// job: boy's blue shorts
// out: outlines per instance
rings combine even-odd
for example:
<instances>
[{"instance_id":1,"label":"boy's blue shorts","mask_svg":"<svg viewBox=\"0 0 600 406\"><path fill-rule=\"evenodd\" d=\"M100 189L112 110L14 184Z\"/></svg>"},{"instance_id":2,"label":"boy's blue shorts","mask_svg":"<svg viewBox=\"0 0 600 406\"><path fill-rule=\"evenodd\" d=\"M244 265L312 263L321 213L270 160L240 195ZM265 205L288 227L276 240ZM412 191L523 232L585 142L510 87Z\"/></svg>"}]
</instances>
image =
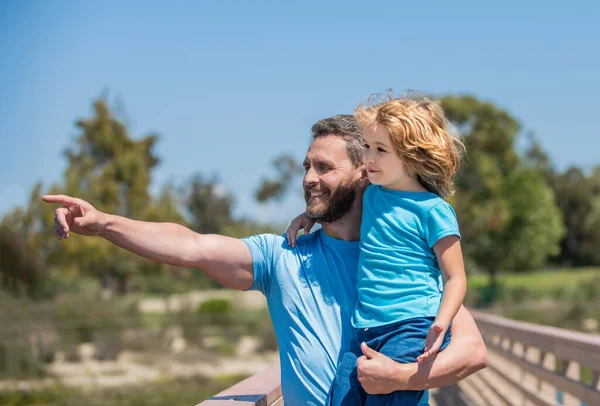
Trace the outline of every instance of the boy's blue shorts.
<instances>
[{"instance_id":1,"label":"boy's blue shorts","mask_svg":"<svg viewBox=\"0 0 600 406\"><path fill-rule=\"evenodd\" d=\"M371 348L383 354L400 363L409 363L416 362L417 357L423 353L426 337L435 318L418 317L382 326L356 329L355 336L348 351L342 355L330 394L330 404L334 406L379 405L397 405L406 406L427 405L428 401L423 391L399 391L384 395L369 395L365 392L357 378L357 359L363 355L359 345L364 342ZM445 336L440 351L446 348L451 339L451 332L450 327Z\"/></svg>"}]
</instances>

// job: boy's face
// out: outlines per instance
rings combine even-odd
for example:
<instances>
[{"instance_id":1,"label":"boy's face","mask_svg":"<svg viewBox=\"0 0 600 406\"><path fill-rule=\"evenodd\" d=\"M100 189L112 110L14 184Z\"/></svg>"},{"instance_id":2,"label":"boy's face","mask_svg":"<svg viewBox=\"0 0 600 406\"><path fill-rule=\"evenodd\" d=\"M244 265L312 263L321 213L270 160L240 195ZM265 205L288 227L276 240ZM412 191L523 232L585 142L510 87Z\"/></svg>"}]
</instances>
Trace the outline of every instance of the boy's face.
<instances>
[{"instance_id":1,"label":"boy's face","mask_svg":"<svg viewBox=\"0 0 600 406\"><path fill-rule=\"evenodd\" d=\"M390 189L399 189L405 183L408 176L406 168L401 158L397 155L395 146L392 143L388 130L384 127L380 125L376 125L363 132L364 143L363 160L369 181L373 184L380 185Z\"/></svg>"},{"instance_id":2,"label":"boy's face","mask_svg":"<svg viewBox=\"0 0 600 406\"><path fill-rule=\"evenodd\" d=\"M305 173L303 184L307 206L306 212L309 217L323 223L331 223L340 219L352 209L364 170L362 166L354 168L351 160L348 155L346 141L339 137L332 135L327 135L313 140L307 152L304 162Z\"/></svg>"}]
</instances>

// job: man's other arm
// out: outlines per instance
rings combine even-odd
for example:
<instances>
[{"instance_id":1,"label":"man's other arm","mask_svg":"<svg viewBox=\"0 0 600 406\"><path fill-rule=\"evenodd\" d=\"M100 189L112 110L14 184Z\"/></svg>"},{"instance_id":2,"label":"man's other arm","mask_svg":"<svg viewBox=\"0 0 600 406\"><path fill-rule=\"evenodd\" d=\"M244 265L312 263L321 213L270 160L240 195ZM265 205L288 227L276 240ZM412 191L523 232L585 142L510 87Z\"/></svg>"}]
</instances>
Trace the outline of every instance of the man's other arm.
<instances>
[{"instance_id":1,"label":"man's other arm","mask_svg":"<svg viewBox=\"0 0 600 406\"><path fill-rule=\"evenodd\" d=\"M488 361L486 348L480 333L471 315L465 308L461 307L453 321L451 342L445 350L436 354L433 359L420 365L416 363L400 364L381 354L363 345L363 356L359 358L357 365L358 369L359 380L367 392L373 394L385 394L400 390L424 390L453 384L486 367Z\"/></svg>"}]
</instances>

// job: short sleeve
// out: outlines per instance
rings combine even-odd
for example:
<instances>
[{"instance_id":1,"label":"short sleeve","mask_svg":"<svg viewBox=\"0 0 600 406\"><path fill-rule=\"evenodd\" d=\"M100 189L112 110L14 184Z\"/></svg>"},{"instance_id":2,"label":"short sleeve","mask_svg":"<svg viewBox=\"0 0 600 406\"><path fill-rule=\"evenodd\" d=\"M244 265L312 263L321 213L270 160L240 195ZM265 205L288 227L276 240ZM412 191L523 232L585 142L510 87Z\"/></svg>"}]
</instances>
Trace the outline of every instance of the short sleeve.
<instances>
[{"instance_id":1,"label":"short sleeve","mask_svg":"<svg viewBox=\"0 0 600 406\"><path fill-rule=\"evenodd\" d=\"M276 247L279 245L277 239L281 237L274 234L261 234L248 237L242 239L248 247L251 254L253 265L254 283L248 290L258 290L268 297L270 283L274 265L276 262Z\"/></svg>"},{"instance_id":2,"label":"short sleeve","mask_svg":"<svg viewBox=\"0 0 600 406\"><path fill-rule=\"evenodd\" d=\"M432 248L440 239L451 235L455 235L459 238L461 237L458 226L456 215L451 205L444 201L442 201L431 208L428 214L425 225L427 245Z\"/></svg>"}]
</instances>

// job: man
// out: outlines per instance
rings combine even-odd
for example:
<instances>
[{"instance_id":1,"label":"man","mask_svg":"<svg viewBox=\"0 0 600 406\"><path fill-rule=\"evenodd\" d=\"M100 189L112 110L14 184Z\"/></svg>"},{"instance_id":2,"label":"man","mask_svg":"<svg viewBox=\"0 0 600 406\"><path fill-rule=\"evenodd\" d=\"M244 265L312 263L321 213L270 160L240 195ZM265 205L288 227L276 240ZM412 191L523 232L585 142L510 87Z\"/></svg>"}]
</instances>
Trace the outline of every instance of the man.
<instances>
[{"instance_id":1,"label":"man","mask_svg":"<svg viewBox=\"0 0 600 406\"><path fill-rule=\"evenodd\" d=\"M44 201L64 205L55 211L55 233L59 239L67 238L70 231L83 235L103 237L118 246L149 259L174 265L198 268L225 287L241 290L258 289L266 296L279 346L283 395L287 405L323 405L333 380L339 355L349 343L353 330L350 319L356 300L356 273L363 193L368 183L362 162L362 137L360 129L352 116L342 115L319 121L312 128L313 140L306 154L304 165L306 172L303 183L309 216L321 223L322 229L298 240L294 248L288 246L283 236L258 235L241 240L219 235L201 235L177 224L141 222L100 212L83 200L65 196L43 196ZM367 347L362 347L365 355L358 360L359 379L368 393L387 393L397 390L419 390L451 384L484 367L487 361L487 355L480 335L470 315L463 307L453 322L452 343L431 362L423 365L399 364Z\"/></svg>"}]
</instances>

